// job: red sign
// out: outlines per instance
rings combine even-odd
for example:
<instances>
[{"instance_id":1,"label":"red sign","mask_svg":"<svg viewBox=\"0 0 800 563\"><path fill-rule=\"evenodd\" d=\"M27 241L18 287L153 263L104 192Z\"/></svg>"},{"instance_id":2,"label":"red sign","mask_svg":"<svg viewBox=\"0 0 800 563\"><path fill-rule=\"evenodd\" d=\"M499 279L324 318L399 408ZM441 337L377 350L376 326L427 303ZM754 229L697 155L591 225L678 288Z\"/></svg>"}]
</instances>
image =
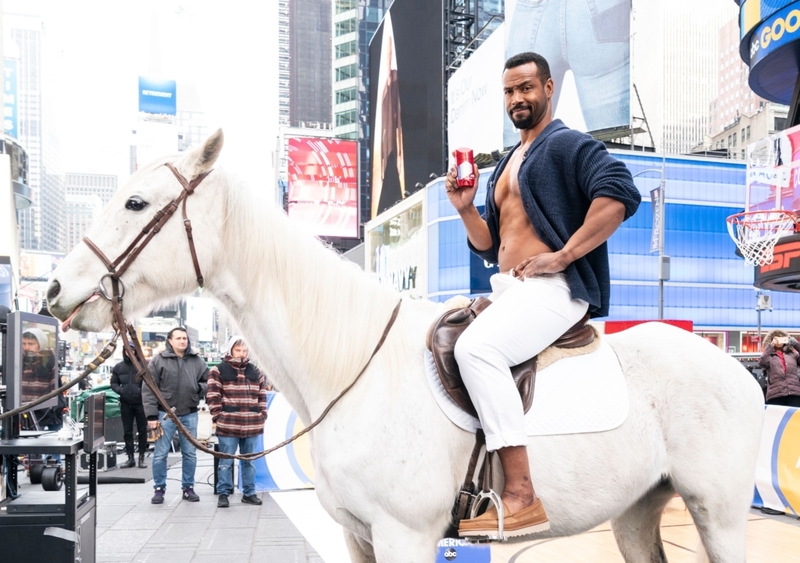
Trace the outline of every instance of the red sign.
<instances>
[{"instance_id":1,"label":"red sign","mask_svg":"<svg viewBox=\"0 0 800 563\"><path fill-rule=\"evenodd\" d=\"M329 237L357 238L359 234L358 201L358 141L321 138L289 138L287 155L288 213L290 218L311 225L316 236Z\"/></svg>"},{"instance_id":2,"label":"red sign","mask_svg":"<svg viewBox=\"0 0 800 563\"><path fill-rule=\"evenodd\" d=\"M648 322L660 322L681 328L689 332L693 332L693 321L689 320L632 320L630 321L605 321L605 334L610 334L620 332L634 326Z\"/></svg>"}]
</instances>

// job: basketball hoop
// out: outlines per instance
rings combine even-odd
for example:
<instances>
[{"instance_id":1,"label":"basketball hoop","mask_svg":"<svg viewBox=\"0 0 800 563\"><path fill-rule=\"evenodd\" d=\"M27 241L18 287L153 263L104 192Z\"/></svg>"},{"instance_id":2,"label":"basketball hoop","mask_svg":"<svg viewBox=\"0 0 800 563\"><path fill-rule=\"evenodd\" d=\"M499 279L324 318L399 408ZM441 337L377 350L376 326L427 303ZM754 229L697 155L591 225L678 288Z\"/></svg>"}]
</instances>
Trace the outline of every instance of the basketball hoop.
<instances>
[{"instance_id":1,"label":"basketball hoop","mask_svg":"<svg viewBox=\"0 0 800 563\"><path fill-rule=\"evenodd\" d=\"M764 210L739 213L726 218L729 233L745 259L746 264L757 266L769 265L773 260L773 249L780 238L795 234L795 227L800 220L795 212L786 210Z\"/></svg>"}]
</instances>

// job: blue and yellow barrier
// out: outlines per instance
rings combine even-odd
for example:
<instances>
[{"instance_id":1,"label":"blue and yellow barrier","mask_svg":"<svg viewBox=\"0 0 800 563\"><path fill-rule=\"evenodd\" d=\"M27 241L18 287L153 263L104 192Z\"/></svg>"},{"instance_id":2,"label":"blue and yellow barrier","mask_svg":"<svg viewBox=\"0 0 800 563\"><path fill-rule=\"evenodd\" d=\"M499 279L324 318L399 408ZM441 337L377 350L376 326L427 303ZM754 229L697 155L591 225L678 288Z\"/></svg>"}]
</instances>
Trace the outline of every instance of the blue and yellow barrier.
<instances>
[{"instance_id":1,"label":"blue and yellow barrier","mask_svg":"<svg viewBox=\"0 0 800 563\"><path fill-rule=\"evenodd\" d=\"M800 512L800 409L771 405L767 404L756 472L755 492L753 506L769 508L798 516Z\"/></svg>"}]
</instances>

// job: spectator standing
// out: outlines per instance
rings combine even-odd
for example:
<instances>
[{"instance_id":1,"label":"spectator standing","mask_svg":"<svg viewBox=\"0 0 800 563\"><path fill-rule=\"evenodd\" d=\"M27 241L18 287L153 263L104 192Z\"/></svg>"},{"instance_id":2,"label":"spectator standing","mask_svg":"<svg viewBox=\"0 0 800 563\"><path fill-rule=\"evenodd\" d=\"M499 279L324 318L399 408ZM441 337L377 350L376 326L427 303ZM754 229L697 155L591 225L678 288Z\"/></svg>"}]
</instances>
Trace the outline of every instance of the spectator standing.
<instances>
[{"instance_id":1,"label":"spectator standing","mask_svg":"<svg viewBox=\"0 0 800 563\"><path fill-rule=\"evenodd\" d=\"M197 437L198 415L198 405L201 398L205 395L207 387L208 367L204 360L191 349L186 329L176 327L169 332L166 346L164 351L154 356L149 365L156 385L175 414L193 437ZM150 501L154 504L163 504L166 486L167 458L177 426L166 414L149 388L145 385L142 390L143 403L149 427L155 429L160 425L163 432L154 445L153 465L154 495ZM192 502L200 501L194 490L194 484L196 464L196 447L181 433L180 442L182 458L182 499Z\"/></svg>"},{"instance_id":2,"label":"spectator standing","mask_svg":"<svg viewBox=\"0 0 800 563\"><path fill-rule=\"evenodd\" d=\"M123 361L116 364L113 369L110 383L112 390L119 395L122 424L123 424L125 445L127 460L121 467L130 468L136 465L134 457L133 423L135 419L138 434L139 456L138 467L146 469L145 454L148 448L147 435L147 420L142 399L142 380L136 381L136 370L129 356L129 348L123 351ZM130 353L133 353L133 347L131 346Z\"/></svg>"},{"instance_id":3,"label":"spectator standing","mask_svg":"<svg viewBox=\"0 0 800 563\"><path fill-rule=\"evenodd\" d=\"M767 404L787 406L800 408L800 378L798 374L798 359L800 355L800 345L796 339L790 337L784 330L774 330L768 333L764 341L764 347L760 363L766 372L768 384L766 399Z\"/></svg>"},{"instance_id":4,"label":"spectator standing","mask_svg":"<svg viewBox=\"0 0 800 563\"><path fill-rule=\"evenodd\" d=\"M209 371L207 401L216 429L220 452L235 454L237 449L243 454L255 452L258 438L262 433L267 415L267 384L265 376L250 362L248 346L241 336L236 335L229 340L223 361ZM225 508L229 506L228 498L233 492L233 459L219 459L217 482L218 507ZM243 461L241 476L243 491L242 503L261 505L262 501L255 493L255 467L253 461Z\"/></svg>"}]
</instances>

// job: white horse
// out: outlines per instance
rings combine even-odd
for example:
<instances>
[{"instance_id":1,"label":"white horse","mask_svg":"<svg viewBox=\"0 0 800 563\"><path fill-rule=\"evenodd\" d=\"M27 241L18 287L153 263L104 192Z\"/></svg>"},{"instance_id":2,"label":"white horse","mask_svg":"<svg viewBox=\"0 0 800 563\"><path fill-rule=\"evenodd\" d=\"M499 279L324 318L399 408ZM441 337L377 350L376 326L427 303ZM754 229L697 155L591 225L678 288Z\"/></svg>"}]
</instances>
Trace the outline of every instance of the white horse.
<instances>
[{"instance_id":1,"label":"white horse","mask_svg":"<svg viewBox=\"0 0 800 563\"><path fill-rule=\"evenodd\" d=\"M607 337L623 368L629 388L630 414L621 427L605 432L531 438L529 448L532 479L552 522L550 531L537 537L574 535L610 520L625 562L666 562L658 529L663 507L677 491L686 501L711 563L745 562L745 526L750 503L763 413L762 394L756 382L738 362L701 338L664 324L650 323ZM222 170L214 170L187 201L205 287L230 313L276 384L307 425L355 378L369 357L400 297L343 259ZM353 563L421 563L433 561L467 465L475 437L451 424L434 401L424 371L425 334L442 307L430 302L405 300L389 337L360 380L310 435L317 494L323 507L343 527ZM124 274L124 315L134 319L162 303L195 291L197 282L181 220L171 219ZM91 240L111 259L119 255L158 209L181 192L181 187L163 160L138 171L117 194L89 232ZM55 269L48 294L50 311L74 328L97 332L111 325L109 302L96 298L97 283L107 270L85 244L80 244ZM170 161L189 180L211 169L223 145L219 130L197 149Z\"/></svg>"}]
</instances>

